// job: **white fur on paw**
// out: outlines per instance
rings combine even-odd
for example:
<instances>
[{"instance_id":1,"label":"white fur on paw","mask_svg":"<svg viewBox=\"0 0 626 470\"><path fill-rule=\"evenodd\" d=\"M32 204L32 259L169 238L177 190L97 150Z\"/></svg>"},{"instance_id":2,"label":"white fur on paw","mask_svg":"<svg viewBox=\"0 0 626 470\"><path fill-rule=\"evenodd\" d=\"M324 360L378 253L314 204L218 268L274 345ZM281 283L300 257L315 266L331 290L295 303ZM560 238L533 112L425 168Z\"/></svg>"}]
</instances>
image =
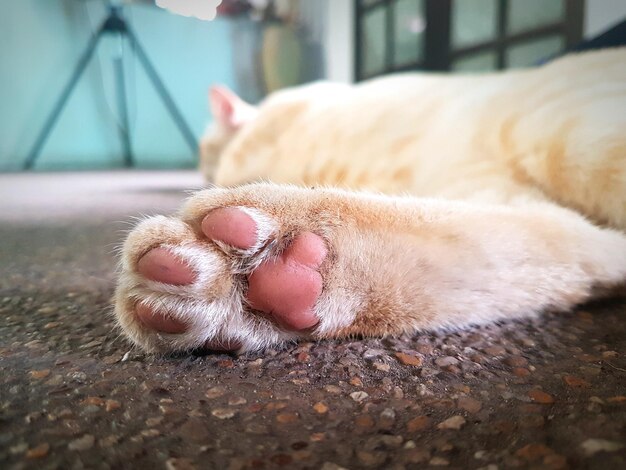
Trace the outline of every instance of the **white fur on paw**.
<instances>
[{"instance_id":1,"label":"white fur on paw","mask_svg":"<svg viewBox=\"0 0 626 470\"><path fill-rule=\"evenodd\" d=\"M321 336L331 334L344 328L349 326L354 320L357 312L362 309L363 299L356 294L343 289L338 288L331 291L324 290L315 304L315 312L320 321L315 328L315 333Z\"/></svg>"},{"instance_id":2,"label":"white fur on paw","mask_svg":"<svg viewBox=\"0 0 626 470\"><path fill-rule=\"evenodd\" d=\"M131 341L149 352L185 351L224 341L241 343L240 352L256 350L297 339L298 334L283 331L266 318L253 313L247 310L243 292L243 285L236 274L251 271L268 256L273 238L278 233L279 225L264 213L252 208L238 207L254 220L257 228L257 239L254 246L246 250L237 250L229 246L220 245L208 239L199 239L189 226L180 220L159 216L142 221L129 236L124 246L121 268L116 295L115 313L119 324ZM167 250L191 268L195 274L193 283L182 285L173 285L145 278L137 270L137 261L150 250L157 247ZM141 323L134 310L139 302L155 312L179 321L187 325L183 333L172 334L155 331Z\"/></svg>"},{"instance_id":3,"label":"white fur on paw","mask_svg":"<svg viewBox=\"0 0 626 470\"><path fill-rule=\"evenodd\" d=\"M237 352L255 351L279 343L296 339L297 335L281 331L266 319L252 315L242 308L243 303L239 292L232 292L227 296L211 301L206 301L175 296L163 295L156 292L143 291L139 296L142 303L157 311L167 312L171 317L183 322L188 326L187 330L180 334L171 334L156 332L151 332L148 338L142 338L141 344L146 348L146 339L150 350L187 350L202 347L208 342L216 344L222 341L237 342L242 345Z\"/></svg>"}]
</instances>

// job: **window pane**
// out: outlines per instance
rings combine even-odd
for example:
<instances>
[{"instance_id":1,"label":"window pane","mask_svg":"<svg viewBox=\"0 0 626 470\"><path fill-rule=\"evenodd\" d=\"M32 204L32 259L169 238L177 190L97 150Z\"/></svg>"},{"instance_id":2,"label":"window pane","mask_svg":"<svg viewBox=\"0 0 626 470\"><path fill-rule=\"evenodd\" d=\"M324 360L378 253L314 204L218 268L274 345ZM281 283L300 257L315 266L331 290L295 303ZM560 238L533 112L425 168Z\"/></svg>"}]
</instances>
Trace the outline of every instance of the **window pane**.
<instances>
[{"instance_id":1,"label":"window pane","mask_svg":"<svg viewBox=\"0 0 626 470\"><path fill-rule=\"evenodd\" d=\"M455 0L452 6L452 45L455 49L495 39L497 30L497 0Z\"/></svg>"},{"instance_id":2,"label":"window pane","mask_svg":"<svg viewBox=\"0 0 626 470\"><path fill-rule=\"evenodd\" d=\"M559 52L564 48L565 42L563 37L559 36L551 36L543 39L530 40L518 45L512 46L506 51L506 63L508 67L523 67L537 64L537 62Z\"/></svg>"},{"instance_id":3,"label":"window pane","mask_svg":"<svg viewBox=\"0 0 626 470\"><path fill-rule=\"evenodd\" d=\"M362 20L362 42L360 46L362 56L363 72L366 76L378 73L383 71L385 67L385 33L386 29L385 14L385 7L378 7L365 14Z\"/></svg>"},{"instance_id":4,"label":"window pane","mask_svg":"<svg viewBox=\"0 0 626 470\"><path fill-rule=\"evenodd\" d=\"M563 0L524 0L522 1L509 1L507 24L507 34L515 33L532 29L554 23L560 22L564 20L564 4Z\"/></svg>"},{"instance_id":5,"label":"window pane","mask_svg":"<svg viewBox=\"0 0 626 470\"><path fill-rule=\"evenodd\" d=\"M486 52L482 52L473 54L457 59L452 64L452 70L456 72L478 72L495 70L497 67L497 56L495 51L490 51Z\"/></svg>"},{"instance_id":6,"label":"window pane","mask_svg":"<svg viewBox=\"0 0 626 470\"><path fill-rule=\"evenodd\" d=\"M423 43L426 24L424 10L424 0L398 0L395 5L394 10L394 24L395 28L394 49L394 64L399 66L409 63L414 63L421 60L423 55Z\"/></svg>"}]
</instances>

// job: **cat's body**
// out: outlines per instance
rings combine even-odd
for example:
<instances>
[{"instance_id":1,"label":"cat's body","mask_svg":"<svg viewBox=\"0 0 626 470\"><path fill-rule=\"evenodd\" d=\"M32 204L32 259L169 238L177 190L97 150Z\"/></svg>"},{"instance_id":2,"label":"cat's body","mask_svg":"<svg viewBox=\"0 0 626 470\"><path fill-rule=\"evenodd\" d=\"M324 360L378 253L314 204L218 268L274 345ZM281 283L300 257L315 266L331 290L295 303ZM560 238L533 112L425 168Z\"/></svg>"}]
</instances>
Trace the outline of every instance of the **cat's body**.
<instances>
[{"instance_id":1,"label":"cat's body","mask_svg":"<svg viewBox=\"0 0 626 470\"><path fill-rule=\"evenodd\" d=\"M277 183L336 186L379 191L388 194L409 194L419 197L437 197L495 203L511 203L518 199L544 199L573 208L598 221L626 229L626 48L587 54L569 56L540 68L485 75L465 76L426 74L404 74L382 78L354 86L329 83L320 83L274 93L258 109L258 114L238 130L223 148L214 175L215 153L204 152L202 167L207 178L224 187L263 179ZM202 147L206 149L215 138L209 132Z\"/></svg>"},{"instance_id":2,"label":"cat's body","mask_svg":"<svg viewBox=\"0 0 626 470\"><path fill-rule=\"evenodd\" d=\"M626 235L593 224L602 224L626 231L626 48L567 57L538 69L468 77L410 74L380 79L360 85L316 84L276 93L255 109L224 89L215 88L210 96L217 123L201 142L203 171L220 185L229 186L260 180L306 186L368 190L388 196L328 189L308 189L268 184L208 190L192 197L178 218L154 218L139 224L126 242L116 305L117 318L127 334L137 343L152 351L181 350L220 343L247 350L299 337L338 337L357 334L378 335L528 316L549 308L565 310L589 298L594 288L607 289L626 282Z\"/></svg>"}]
</instances>

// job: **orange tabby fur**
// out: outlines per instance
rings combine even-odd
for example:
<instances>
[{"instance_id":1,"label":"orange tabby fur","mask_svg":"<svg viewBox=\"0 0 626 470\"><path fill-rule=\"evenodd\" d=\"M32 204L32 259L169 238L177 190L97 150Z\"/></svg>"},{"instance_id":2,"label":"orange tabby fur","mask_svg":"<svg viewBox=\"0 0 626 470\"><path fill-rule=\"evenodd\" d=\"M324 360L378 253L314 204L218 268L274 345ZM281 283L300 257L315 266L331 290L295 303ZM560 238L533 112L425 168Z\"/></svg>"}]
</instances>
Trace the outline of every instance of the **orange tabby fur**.
<instances>
[{"instance_id":1,"label":"orange tabby fur","mask_svg":"<svg viewBox=\"0 0 626 470\"><path fill-rule=\"evenodd\" d=\"M116 297L116 316L127 336L149 351L188 350L215 338L234 340L246 351L306 336L312 338L393 334L431 328L452 327L535 315L546 309L566 310L591 297L594 288L606 289L626 282L626 189L626 48L567 57L536 69L467 77L417 74L388 77L358 85L316 84L275 93L255 109L221 87L213 89L211 99L217 121L202 141L201 169L220 186L235 186L261 179L272 182L206 190L191 197L177 218L154 217L139 224L126 241ZM288 332L245 306L245 285L239 280L262 262L277 255L296 233L313 232L324 239L330 253L319 270L325 283L314 310L320 322L311 332ZM232 206L254 209L257 224L270 241L247 251L233 251L205 240L199 228L202 218L215 208ZM156 245L168 248L202 275L190 286L167 286L142 278L137 269L138 258ZM167 307L168 315L192 325L184 334L154 333L138 322L132 307L138 302ZM621 230L601 228L587 219Z\"/></svg>"},{"instance_id":2,"label":"orange tabby fur","mask_svg":"<svg viewBox=\"0 0 626 470\"><path fill-rule=\"evenodd\" d=\"M207 133L202 140L201 162L205 177L221 186L230 186L263 179L278 183L339 186L351 189L368 189L390 194L409 194L420 197L439 197L497 203L511 203L518 199L549 200L575 209L600 222L626 229L626 48L568 56L539 68L473 76L410 73L381 78L354 86L329 83L318 83L275 93L262 103L247 122L230 129L222 125L219 130L230 137L216 143L214 133Z\"/></svg>"}]
</instances>

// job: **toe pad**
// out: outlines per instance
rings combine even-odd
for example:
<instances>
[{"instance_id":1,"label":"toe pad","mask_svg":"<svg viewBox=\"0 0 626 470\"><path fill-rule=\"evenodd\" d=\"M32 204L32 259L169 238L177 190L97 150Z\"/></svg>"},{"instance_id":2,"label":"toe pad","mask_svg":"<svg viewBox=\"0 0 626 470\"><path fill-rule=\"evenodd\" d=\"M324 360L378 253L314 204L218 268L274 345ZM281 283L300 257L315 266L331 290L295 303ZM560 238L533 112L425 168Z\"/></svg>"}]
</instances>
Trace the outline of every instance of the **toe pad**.
<instances>
[{"instance_id":1,"label":"toe pad","mask_svg":"<svg viewBox=\"0 0 626 470\"><path fill-rule=\"evenodd\" d=\"M173 285L185 285L193 283L196 276L192 269L175 255L165 248L158 247L151 250L138 260L137 269L141 275L150 280Z\"/></svg>"},{"instance_id":2,"label":"toe pad","mask_svg":"<svg viewBox=\"0 0 626 470\"><path fill-rule=\"evenodd\" d=\"M204 218L201 225L203 233L210 239L220 241L237 248L244 249L248 249L254 246L257 241L257 224L246 212L234 207L226 207L213 210Z\"/></svg>"},{"instance_id":3,"label":"toe pad","mask_svg":"<svg viewBox=\"0 0 626 470\"><path fill-rule=\"evenodd\" d=\"M279 324L288 330L302 330L315 326L319 321L313 310L315 304L322 291L322 277L317 270L324 259L327 252L324 242L319 236L309 232L305 232L298 236L284 253L278 259L268 261L260 265L248 278L249 282L248 301L252 307L266 313Z\"/></svg>"},{"instance_id":4,"label":"toe pad","mask_svg":"<svg viewBox=\"0 0 626 470\"><path fill-rule=\"evenodd\" d=\"M170 317L164 314L157 312L150 307L140 302L135 308L136 316L143 325L151 329L162 333L175 334L179 334L183 333L187 330L187 326L179 320Z\"/></svg>"}]
</instances>

